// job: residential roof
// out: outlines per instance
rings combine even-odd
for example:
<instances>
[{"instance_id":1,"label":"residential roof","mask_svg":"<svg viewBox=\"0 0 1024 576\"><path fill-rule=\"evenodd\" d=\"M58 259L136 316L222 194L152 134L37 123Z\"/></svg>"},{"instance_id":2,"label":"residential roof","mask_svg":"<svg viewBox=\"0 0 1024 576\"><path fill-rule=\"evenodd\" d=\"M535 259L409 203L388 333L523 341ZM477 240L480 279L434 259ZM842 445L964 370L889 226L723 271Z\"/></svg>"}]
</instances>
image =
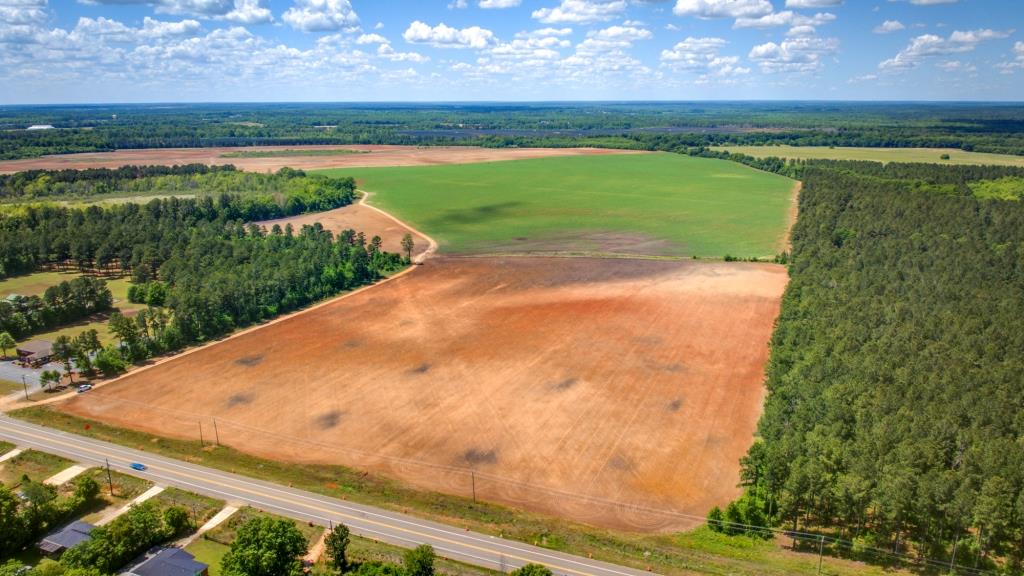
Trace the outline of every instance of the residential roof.
<instances>
[{"instance_id":1,"label":"residential roof","mask_svg":"<svg viewBox=\"0 0 1024 576\"><path fill-rule=\"evenodd\" d=\"M91 524L81 521L74 521L64 527L60 530L46 536L39 544L39 549L48 554L62 551L72 547L88 539L91 532L95 527Z\"/></svg>"},{"instance_id":2,"label":"residential roof","mask_svg":"<svg viewBox=\"0 0 1024 576\"><path fill-rule=\"evenodd\" d=\"M178 548L162 548L155 554L133 568L127 574L133 576L195 576L202 573L209 567L205 564L196 561L192 555Z\"/></svg>"},{"instance_id":3,"label":"residential roof","mask_svg":"<svg viewBox=\"0 0 1024 576\"><path fill-rule=\"evenodd\" d=\"M44 340L34 340L18 345L17 350L19 354L34 356L47 356L52 355L52 343Z\"/></svg>"}]
</instances>

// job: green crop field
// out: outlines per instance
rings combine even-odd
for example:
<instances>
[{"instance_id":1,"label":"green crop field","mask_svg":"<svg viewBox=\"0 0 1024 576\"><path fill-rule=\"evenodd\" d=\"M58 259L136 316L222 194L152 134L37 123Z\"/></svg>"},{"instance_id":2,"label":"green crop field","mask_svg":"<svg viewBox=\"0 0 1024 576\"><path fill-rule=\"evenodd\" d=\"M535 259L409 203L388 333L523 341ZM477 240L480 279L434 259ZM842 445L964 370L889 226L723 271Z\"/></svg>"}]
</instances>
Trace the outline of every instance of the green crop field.
<instances>
[{"instance_id":1,"label":"green crop field","mask_svg":"<svg viewBox=\"0 0 1024 576\"><path fill-rule=\"evenodd\" d=\"M729 146L718 148L733 153L739 153L760 158L769 157L777 157L791 159L816 159L859 160L880 162L931 163L943 164L1024 166L1024 156L1017 156L971 152L955 149L925 148L871 148L849 147L798 147L781 145L779 146ZM949 159L942 159L942 155L948 155Z\"/></svg>"},{"instance_id":2,"label":"green crop field","mask_svg":"<svg viewBox=\"0 0 1024 576\"><path fill-rule=\"evenodd\" d=\"M373 194L372 202L437 239L444 253L569 253L721 258L726 255L748 258L772 256L783 250L795 181L726 161L695 158L675 154L659 153L639 155L611 155L553 158L444 166L342 169L324 171L333 175L357 177L360 188Z\"/></svg>"}]
</instances>

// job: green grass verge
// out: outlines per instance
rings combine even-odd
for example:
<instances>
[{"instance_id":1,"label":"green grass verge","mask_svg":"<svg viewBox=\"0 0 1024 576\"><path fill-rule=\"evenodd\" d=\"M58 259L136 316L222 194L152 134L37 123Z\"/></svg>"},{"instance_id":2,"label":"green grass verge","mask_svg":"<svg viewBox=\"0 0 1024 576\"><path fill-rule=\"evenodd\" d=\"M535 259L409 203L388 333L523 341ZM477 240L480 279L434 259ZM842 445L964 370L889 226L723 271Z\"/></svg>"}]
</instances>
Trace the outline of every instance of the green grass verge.
<instances>
[{"instance_id":1,"label":"green grass verge","mask_svg":"<svg viewBox=\"0 0 1024 576\"><path fill-rule=\"evenodd\" d=\"M169 487L151 499L160 509L169 508L173 506L180 506L187 510L196 528L204 524L226 505L224 501L189 492L173 487Z\"/></svg>"},{"instance_id":2,"label":"green grass verge","mask_svg":"<svg viewBox=\"0 0 1024 576\"><path fill-rule=\"evenodd\" d=\"M150 488L153 484L146 480L114 471L110 473L110 482L108 482L107 470L103 468L93 468L82 473L93 478L101 487L97 503L89 509L81 519L86 522L94 524L110 513L127 505L135 498ZM111 495L110 487L111 482L113 485L113 495Z\"/></svg>"},{"instance_id":3,"label":"green grass verge","mask_svg":"<svg viewBox=\"0 0 1024 576\"><path fill-rule=\"evenodd\" d=\"M71 461L58 456L33 450L28 450L0 464L0 482L9 487L21 484L22 476L27 475L33 482L40 482L75 464Z\"/></svg>"},{"instance_id":4,"label":"green grass verge","mask_svg":"<svg viewBox=\"0 0 1024 576\"><path fill-rule=\"evenodd\" d=\"M0 379L0 396L22 391L24 390L22 382L15 382L8 380Z\"/></svg>"},{"instance_id":5,"label":"green grass verge","mask_svg":"<svg viewBox=\"0 0 1024 576\"><path fill-rule=\"evenodd\" d=\"M789 552L773 542L748 546L743 538L732 540L705 530L684 534L638 534L599 529L565 520L454 496L413 489L400 483L338 466L317 466L285 463L257 458L225 447L205 448L194 442L162 438L148 434L114 427L69 415L49 407L33 407L11 412L11 416L53 428L223 470L282 484L337 498L342 498L395 511L406 511L423 518L571 553L666 574L697 573L747 575L811 575L817 572L817 555ZM829 574L842 575L891 573L885 569L846 560L825 558L825 566Z\"/></svg>"},{"instance_id":6,"label":"green grass verge","mask_svg":"<svg viewBox=\"0 0 1024 576\"><path fill-rule=\"evenodd\" d=\"M243 507L226 520L203 535L203 539L209 540L228 546L234 541L240 528L251 519L265 517L281 519L281 517L273 514L261 511L251 507ZM322 535L324 528L317 526L311 526L306 523L286 519L292 522L306 539L308 547L312 547Z\"/></svg>"},{"instance_id":7,"label":"green grass verge","mask_svg":"<svg viewBox=\"0 0 1024 576\"><path fill-rule=\"evenodd\" d=\"M373 193L372 203L437 238L444 253L524 253L624 254L663 257L771 257L783 249L795 181L730 162L666 153L567 157L442 166L338 169L322 171L329 175L357 177L360 188Z\"/></svg>"},{"instance_id":8,"label":"green grass verge","mask_svg":"<svg viewBox=\"0 0 1024 576\"><path fill-rule=\"evenodd\" d=\"M341 149L312 149L308 150L296 149L286 149L284 150L251 150L227 152L220 155L221 158L264 158L287 157L312 157L333 156L367 153L359 150Z\"/></svg>"},{"instance_id":9,"label":"green grass verge","mask_svg":"<svg viewBox=\"0 0 1024 576\"><path fill-rule=\"evenodd\" d=\"M0 456L14 449L15 445L11 443L4 441L0 441Z\"/></svg>"},{"instance_id":10,"label":"green grass verge","mask_svg":"<svg viewBox=\"0 0 1024 576\"><path fill-rule=\"evenodd\" d=\"M734 153L739 153L760 158L769 157L777 157L791 159L816 159L859 160L889 163L889 162L984 165L1024 166L1024 157L998 154L969 152L957 149L923 148L872 148L850 147L798 147L781 145L783 146L729 146L716 148ZM942 155L948 155L950 159L943 159Z\"/></svg>"}]
</instances>

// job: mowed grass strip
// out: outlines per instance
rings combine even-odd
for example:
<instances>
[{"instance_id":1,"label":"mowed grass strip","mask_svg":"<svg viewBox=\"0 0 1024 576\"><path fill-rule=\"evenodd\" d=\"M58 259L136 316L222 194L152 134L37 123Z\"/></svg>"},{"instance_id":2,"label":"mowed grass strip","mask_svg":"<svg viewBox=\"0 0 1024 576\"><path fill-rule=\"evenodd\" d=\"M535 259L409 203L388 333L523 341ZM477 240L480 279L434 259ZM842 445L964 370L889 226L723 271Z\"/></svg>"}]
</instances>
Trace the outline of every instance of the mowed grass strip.
<instances>
[{"instance_id":1,"label":"mowed grass strip","mask_svg":"<svg viewBox=\"0 0 1024 576\"><path fill-rule=\"evenodd\" d=\"M1024 166L1024 156L1017 156L963 151L958 149L940 148L890 148L809 146L809 147L782 146L729 146L717 148L732 153L738 153L759 158L772 157L791 159L820 159L872 161L876 162L929 163L939 164ZM942 155L948 155L950 159L943 159Z\"/></svg>"},{"instance_id":2,"label":"mowed grass strip","mask_svg":"<svg viewBox=\"0 0 1024 576\"><path fill-rule=\"evenodd\" d=\"M670 257L770 257L782 250L795 181L727 161L697 158L667 153L650 154L567 157L442 166L342 169L324 171L335 176L355 176L361 188L373 194L372 203L438 239L442 252L460 254L515 253L546 253L613 254Z\"/></svg>"},{"instance_id":3,"label":"mowed grass strip","mask_svg":"<svg viewBox=\"0 0 1024 576\"><path fill-rule=\"evenodd\" d=\"M0 483L10 487L20 485L24 475L34 482L42 482L59 472L73 465L73 461L54 455L34 450L28 450L0 464Z\"/></svg>"}]
</instances>

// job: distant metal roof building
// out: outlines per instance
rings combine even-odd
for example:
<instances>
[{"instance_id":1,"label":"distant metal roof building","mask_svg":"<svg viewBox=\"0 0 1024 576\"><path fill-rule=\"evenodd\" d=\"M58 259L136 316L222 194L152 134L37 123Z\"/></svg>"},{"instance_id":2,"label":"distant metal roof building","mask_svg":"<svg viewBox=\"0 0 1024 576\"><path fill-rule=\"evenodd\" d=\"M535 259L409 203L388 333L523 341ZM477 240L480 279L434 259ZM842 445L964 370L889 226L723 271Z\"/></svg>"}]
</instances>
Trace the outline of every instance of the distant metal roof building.
<instances>
[{"instance_id":1,"label":"distant metal roof building","mask_svg":"<svg viewBox=\"0 0 1024 576\"><path fill-rule=\"evenodd\" d=\"M67 525L60 530L50 534L43 538L38 545L38 549L46 555L59 555L68 549L88 539L91 532L95 527L91 524L81 521L76 521Z\"/></svg>"},{"instance_id":2,"label":"distant metal roof building","mask_svg":"<svg viewBox=\"0 0 1024 576\"><path fill-rule=\"evenodd\" d=\"M178 548L162 548L139 564L122 574L122 576L203 576L207 574L208 566L195 560L192 555Z\"/></svg>"},{"instance_id":3,"label":"distant metal roof building","mask_svg":"<svg viewBox=\"0 0 1024 576\"><path fill-rule=\"evenodd\" d=\"M54 125L45 124L47 125L32 125L26 128L26 130L47 130L54 129Z\"/></svg>"}]
</instances>

